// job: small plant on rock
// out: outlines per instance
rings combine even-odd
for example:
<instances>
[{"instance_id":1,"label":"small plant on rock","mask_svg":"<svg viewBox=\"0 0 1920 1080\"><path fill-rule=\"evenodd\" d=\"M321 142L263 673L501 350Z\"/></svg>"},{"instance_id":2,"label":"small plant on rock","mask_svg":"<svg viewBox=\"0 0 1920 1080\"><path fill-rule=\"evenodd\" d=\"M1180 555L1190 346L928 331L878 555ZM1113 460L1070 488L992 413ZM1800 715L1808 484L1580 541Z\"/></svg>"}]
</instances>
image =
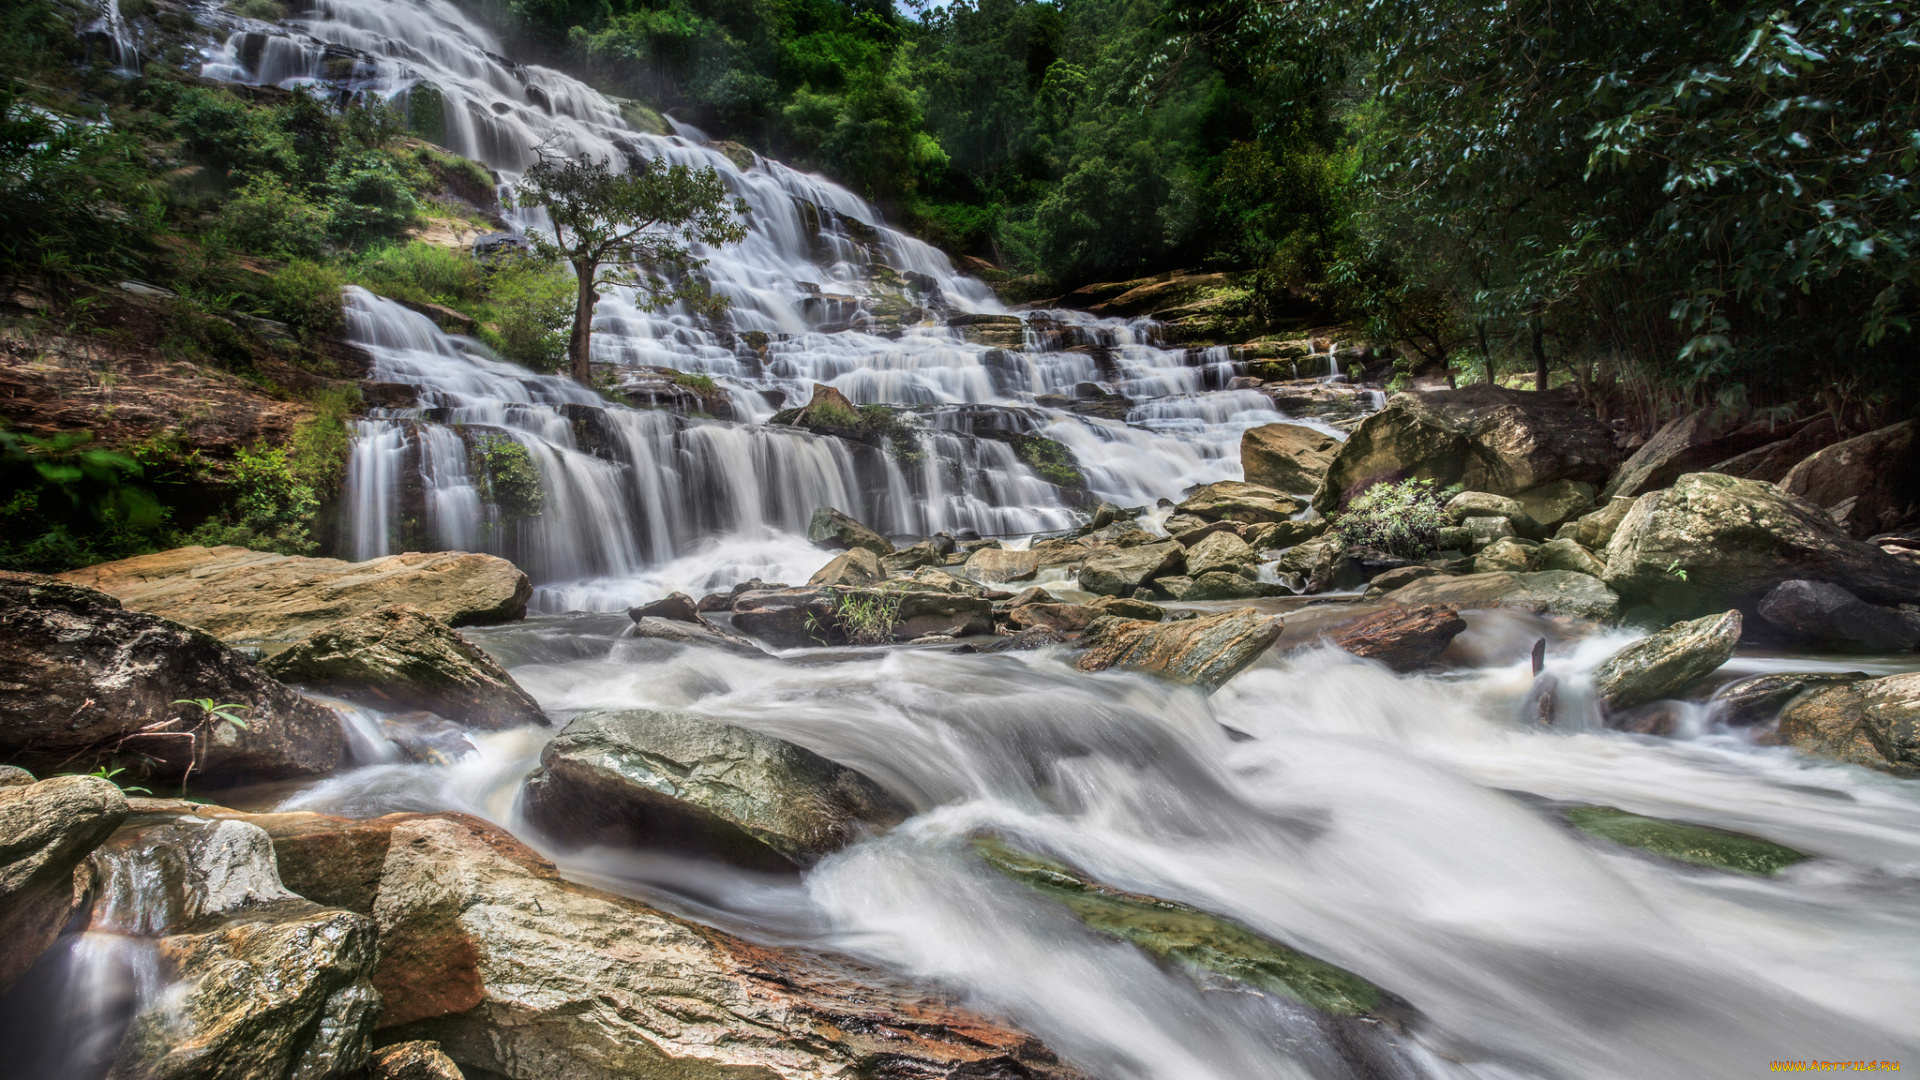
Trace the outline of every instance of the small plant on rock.
<instances>
[{"instance_id":1,"label":"small plant on rock","mask_svg":"<svg viewBox=\"0 0 1920 1080\"><path fill-rule=\"evenodd\" d=\"M1332 524L1332 532L1349 545L1375 548L1409 559L1423 558L1436 549L1438 530L1446 524L1444 509L1447 502L1459 490L1457 486L1439 490L1431 479L1410 479L1402 481L1376 483L1354 498Z\"/></svg>"}]
</instances>

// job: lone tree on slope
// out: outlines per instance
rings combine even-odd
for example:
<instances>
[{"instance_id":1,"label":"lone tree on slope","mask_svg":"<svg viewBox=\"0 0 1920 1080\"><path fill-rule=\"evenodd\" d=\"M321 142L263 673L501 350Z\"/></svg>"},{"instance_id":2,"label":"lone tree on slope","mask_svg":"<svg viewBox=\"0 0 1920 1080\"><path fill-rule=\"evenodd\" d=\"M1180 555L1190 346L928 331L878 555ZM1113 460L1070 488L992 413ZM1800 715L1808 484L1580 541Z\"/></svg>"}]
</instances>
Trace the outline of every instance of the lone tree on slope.
<instances>
[{"instance_id":1,"label":"lone tree on slope","mask_svg":"<svg viewBox=\"0 0 1920 1080\"><path fill-rule=\"evenodd\" d=\"M600 285L634 286L642 310L657 310L680 300L709 316L724 312L728 298L712 294L705 281L690 273L706 262L693 257L692 244L716 247L744 239L748 204L732 196L718 171L644 160L624 172L614 171L610 160L564 159L542 154L515 187L521 204L545 206L553 227L553 241L536 234L531 238L539 255L569 261L577 277L578 295L568 350L572 374L579 383L591 386L590 347L593 314Z\"/></svg>"}]
</instances>

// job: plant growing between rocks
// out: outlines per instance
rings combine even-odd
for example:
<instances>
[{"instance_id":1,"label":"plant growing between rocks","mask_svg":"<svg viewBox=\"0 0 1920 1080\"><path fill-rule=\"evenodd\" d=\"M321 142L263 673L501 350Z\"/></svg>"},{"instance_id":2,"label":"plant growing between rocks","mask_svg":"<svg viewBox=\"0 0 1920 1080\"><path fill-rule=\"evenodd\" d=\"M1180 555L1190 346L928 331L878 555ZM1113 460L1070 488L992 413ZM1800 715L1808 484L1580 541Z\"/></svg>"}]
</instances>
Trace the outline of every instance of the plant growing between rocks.
<instances>
[{"instance_id":1,"label":"plant growing between rocks","mask_svg":"<svg viewBox=\"0 0 1920 1080\"><path fill-rule=\"evenodd\" d=\"M1333 522L1331 532L1351 546L1373 547L1409 559L1422 558L1436 549L1438 530L1446 524L1444 509L1447 502L1459 489L1458 485L1439 490L1431 479L1409 479L1401 481L1377 483L1361 492Z\"/></svg>"},{"instance_id":2,"label":"plant growing between rocks","mask_svg":"<svg viewBox=\"0 0 1920 1080\"><path fill-rule=\"evenodd\" d=\"M544 491L538 470L525 446L509 438L489 434L476 440L470 450L470 466L483 502L496 508L504 520L515 521L538 517L544 508Z\"/></svg>"}]
</instances>

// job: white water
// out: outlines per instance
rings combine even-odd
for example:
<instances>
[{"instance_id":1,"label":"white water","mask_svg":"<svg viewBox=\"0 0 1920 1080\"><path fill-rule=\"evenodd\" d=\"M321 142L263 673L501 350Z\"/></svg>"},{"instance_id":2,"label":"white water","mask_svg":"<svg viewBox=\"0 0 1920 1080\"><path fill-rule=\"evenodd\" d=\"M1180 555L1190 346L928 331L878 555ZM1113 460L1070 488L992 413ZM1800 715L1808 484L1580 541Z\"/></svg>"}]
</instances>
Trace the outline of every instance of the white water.
<instances>
[{"instance_id":1,"label":"white water","mask_svg":"<svg viewBox=\"0 0 1920 1080\"><path fill-rule=\"evenodd\" d=\"M472 633L560 720L590 706L681 708L789 738L860 769L914 803L918 816L787 881L632 850L565 856L568 874L642 896L763 940L808 942L848 952L1015 1021L1094 1076L1167 1080L1404 1075L1567 1078L1757 1075L1770 1060L1913 1058L1920 983L1920 803L1911 784L1758 746L1697 718L1688 740L1650 740L1592 730L1573 715L1559 732L1530 731L1514 719L1531 675L1518 657L1545 628L1527 619L1479 618L1460 650L1482 664L1457 676L1403 678L1328 652L1267 658L1211 699L1139 677L1077 674L1054 652L979 657L897 649L833 664L750 658L624 638L624 616L573 614ZM413 543L508 553L536 578L543 611L597 610L746 579L801 580L825 559L795 535L815 505L834 504L893 534L1031 532L1078 520L1062 497L981 430L1042 434L1069 447L1095 495L1135 506L1237 473L1239 432L1278 417L1261 394L1223 391L1232 358L1159 347L1154 326L1064 313L1026 320L1026 350L994 352L932 321L893 338L851 327L875 298L870 263L928 275L949 311L995 312L990 295L837 186L766 161L745 172L693 140L631 131L614 103L559 73L500 62L501 44L444 2L327 2L293 23L302 38L238 37L206 69L219 77L294 84L322 74L323 41L347 45L356 86L397 97L430 80L445 99L450 145L511 177L543 140L577 153L654 156L716 167L755 208L749 241L711 255L714 285L735 301L730 330L776 334L762 356L728 330L609 297L595 319L601 359L709 374L729 389L740 424L614 406L565 380L529 375L395 305L358 292L350 300L351 335L375 356L377 378L418 387L422 409L364 420L349 473L347 547L365 557ZM1206 988L1086 929L973 859L965 840L986 829L1070 861L1107 882L1215 911L1357 972L1409 1001L1422 1016L1392 1068L1370 1073L1316 1021L1266 997ZM450 766L397 764L365 711L353 716L358 768L312 787L289 806L368 815L403 809L458 809L488 817L539 843L515 812L518 789L550 731L479 734L480 754ZM1812 852L1816 859L1765 881L1678 866L1589 840L1515 793L1599 804L1752 832ZM923 411L927 459L906 465L879 451L763 424L776 406L802 404L814 382ZM532 523L501 522L474 489L467 439L491 433L526 447L540 472L549 508ZM1034 402L1087 384L1134 400L1124 420L1091 419ZM1622 641L1618 637L1558 644L1548 662L1577 702L1581 677Z\"/></svg>"}]
</instances>

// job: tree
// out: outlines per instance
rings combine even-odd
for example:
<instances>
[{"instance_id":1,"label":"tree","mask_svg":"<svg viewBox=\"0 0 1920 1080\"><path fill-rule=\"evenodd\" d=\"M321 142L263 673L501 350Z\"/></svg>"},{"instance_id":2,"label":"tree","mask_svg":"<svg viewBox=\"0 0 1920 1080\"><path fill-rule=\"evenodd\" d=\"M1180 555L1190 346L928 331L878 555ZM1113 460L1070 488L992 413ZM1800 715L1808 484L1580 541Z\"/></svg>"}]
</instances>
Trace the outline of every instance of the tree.
<instances>
[{"instance_id":1,"label":"tree","mask_svg":"<svg viewBox=\"0 0 1920 1080\"><path fill-rule=\"evenodd\" d=\"M725 310L727 298L714 296L692 273L706 261L694 257L692 244L714 246L737 242L746 236L747 203L731 195L717 171L643 160L624 172L615 171L610 160L563 159L542 153L515 188L522 205L546 207L555 238L531 237L541 257L566 259L576 272L577 298L569 345L572 374L582 384L591 385L590 347L592 318L600 285L634 286L642 310L657 310L679 301L712 316Z\"/></svg>"}]
</instances>

